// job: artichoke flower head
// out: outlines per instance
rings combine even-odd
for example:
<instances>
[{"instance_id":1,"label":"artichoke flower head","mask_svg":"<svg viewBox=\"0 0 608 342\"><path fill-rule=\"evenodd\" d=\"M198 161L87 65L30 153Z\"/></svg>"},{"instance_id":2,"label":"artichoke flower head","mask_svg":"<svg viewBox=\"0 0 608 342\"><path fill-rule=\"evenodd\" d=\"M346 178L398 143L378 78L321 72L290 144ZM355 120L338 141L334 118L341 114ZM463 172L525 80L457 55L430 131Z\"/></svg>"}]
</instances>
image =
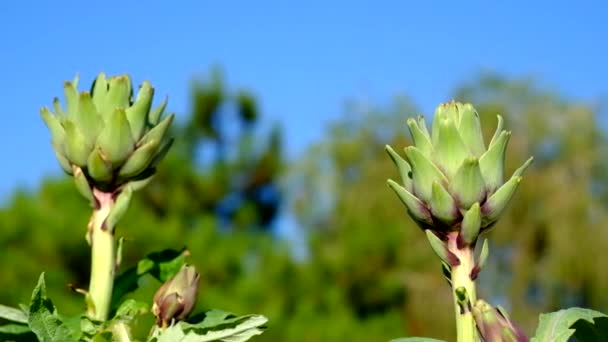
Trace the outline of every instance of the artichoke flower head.
<instances>
[{"instance_id":1,"label":"artichoke flower head","mask_svg":"<svg viewBox=\"0 0 608 342\"><path fill-rule=\"evenodd\" d=\"M136 190L146 184L154 173L156 165L162 160L174 140L166 135L174 117L172 114L162 118L166 103L166 98L157 108L152 108L154 89L146 80L139 88L134 98L131 78L127 75L108 77L101 72L93 83L89 91L78 92L78 76L71 82L64 82L65 106L61 105L58 97L53 100L53 112L45 107L41 109L41 116L50 131L52 146L59 163L65 172L74 176L79 191L86 197L91 199L92 188L108 193L120 190L129 184Z\"/></svg>"},{"instance_id":2,"label":"artichoke flower head","mask_svg":"<svg viewBox=\"0 0 608 342\"><path fill-rule=\"evenodd\" d=\"M505 152L511 133L504 130L502 117L498 115L498 126L487 147L484 142L479 115L472 105L455 102L441 104L436 110L431 131L428 130L423 117L408 119L407 124L415 146L405 147L405 160L389 146L385 148L398 168L402 181L401 185L389 179L388 183L408 209L409 215L424 229L430 229L440 236L459 230L467 242L474 243L481 231L490 227L496 222L520 183L523 173L532 161L530 157L505 183L504 170Z\"/></svg>"}]
</instances>

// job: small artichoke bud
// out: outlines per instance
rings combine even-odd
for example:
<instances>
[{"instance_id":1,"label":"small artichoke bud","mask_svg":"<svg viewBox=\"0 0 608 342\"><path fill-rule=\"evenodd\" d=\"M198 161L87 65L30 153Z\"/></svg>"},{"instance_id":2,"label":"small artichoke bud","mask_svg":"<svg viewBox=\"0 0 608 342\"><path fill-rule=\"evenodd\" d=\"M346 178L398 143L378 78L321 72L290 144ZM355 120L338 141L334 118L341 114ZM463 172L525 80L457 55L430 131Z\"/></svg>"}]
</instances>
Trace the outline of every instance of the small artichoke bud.
<instances>
[{"instance_id":1,"label":"small artichoke bud","mask_svg":"<svg viewBox=\"0 0 608 342\"><path fill-rule=\"evenodd\" d=\"M483 342L528 342L529 340L525 334L511 321L505 311L500 308L495 308L483 300L478 300L472 310L473 315L479 332Z\"/></svg>"},{"instance_id":2,"label":"small artichoke bud","mask_svg":"<svg viewBox=\"0 0 608 342\"><path fill-rule=\"evenodd\" d=\"M157 319L157 325L161 327L167 327L174 320L180 321L185 319L192 310L196 302L197 298L200 275L193 266L187 265L183 265L179 272L175 276L164 283L155 294L152 310Z\"/></svg>"},{"instance_id":3,"label":"small artichoke bud","mask_svg":"<svg viewBox=\"0 0 608 342\"><path fill-rule=\"evenodd\" d=\"M423 117L416 119L410 118L407 122L414 144L405 148L403 157L387 145L386 150L398 169L402 180L402 184L389 180L389 185L405 205L410 216L424 229L431 229L440 237L452 232L459 232L459 242L469 247L474 245L480 233L489 228L497 221L520 183L524 171L530 165L532 158L528 159L507 181L504 176L504 160L510 132L503 130L502 118L498 115L498 126L495 134L487 146L484 141L479 115L472 105L455 102L449 102L441 105L436 109L431 132L427 128Z\"/></svg>"}]
</instances>

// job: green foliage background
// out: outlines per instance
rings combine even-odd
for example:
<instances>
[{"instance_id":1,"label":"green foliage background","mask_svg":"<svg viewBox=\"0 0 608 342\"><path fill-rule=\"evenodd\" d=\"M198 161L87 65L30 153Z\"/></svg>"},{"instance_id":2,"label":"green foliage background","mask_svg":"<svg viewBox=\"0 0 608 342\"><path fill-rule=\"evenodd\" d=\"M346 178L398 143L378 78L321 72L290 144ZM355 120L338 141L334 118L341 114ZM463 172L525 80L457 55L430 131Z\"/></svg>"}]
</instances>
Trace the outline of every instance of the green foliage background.
<instances>
[{"instance_id":1,"label":"green foliage background","mask_svg":"<svg viewBox=\"0 0 608 342\"><path fill-rule=\"evenodd\" d=\"M138 194L117 232L126 238L122 269L132 265L146 254L160 249L188 247L202 276L198 309L220 308L240 314L260 313L270 317L269 329L257 341L381 341L409 334L454 340L451 298L437 259L393 193L385 187L385 180L398 174L383 150L385 144L403 148L410 143L405 122L409 116L420 114L412 100L400 96L387 106L351 101L346 104L343 118L331 124L323 138L296 160L286 161L282 152L282 137L280 127L267 127L252 91L228 88L217 71L209 79L195 82L192 87L192 110L174 130L177 142L152 185ZM606 262L601 252L608 243L606 133L599 128L597 107L569 100L526 79L508 79L492 74L484 74L454 89L453 99L472 102L481 114L487 138L492 135L498 113L506 118L506 127L512 131L507 164L509 173L530 154L536 157L506 215L490 233L490 261L480 277L481 295L494 304L503 304L530 335L536 328L539 313L576 305L608 312ZM27 302L40 272L46 270L48 293L63 314L76 314L83 308L83 297L69 290L68 285L87 288L90 252L83 238L90 210L67 177L45 178L36 190L17 190L0 211L0 280L0 302L11 306ZM289 245L272 233L280 210L296 215L304 246ZM159 285L153 278L143 280L136 297L149 299ZM51 153L50 146L40 146L40 153ZM304 248L305 256L293 252ZM433 113L424 113L429 121Z\"/></svg>"}]
</instances>

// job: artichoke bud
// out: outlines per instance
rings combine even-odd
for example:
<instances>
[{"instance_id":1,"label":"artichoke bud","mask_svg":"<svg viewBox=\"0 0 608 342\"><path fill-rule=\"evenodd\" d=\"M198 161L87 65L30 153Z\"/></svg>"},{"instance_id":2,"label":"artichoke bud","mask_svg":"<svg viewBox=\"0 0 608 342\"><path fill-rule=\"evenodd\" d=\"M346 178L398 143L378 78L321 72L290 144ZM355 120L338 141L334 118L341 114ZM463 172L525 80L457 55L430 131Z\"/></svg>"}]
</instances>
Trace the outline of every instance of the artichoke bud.
<instances>
[{"instance_id":1,"label":"artichoke bud","mask_svg":"<svg viewBox=\"0 0 608 342\"><path fill-rule=\"evenodd\" d=\"M157 325L161 327L166 327L171 324L173 320L184 320L190 313L194 307L197 298L200 275L193 266L184 264L177 274L163 284L155 294L152 310L157 319Z\"/></svg>"},{"instance_id":2,"label":"artichoke bud","mask_svg":"<svg viewBox=\"0 0 608 342\"><path fill-rule=\"evenodd\" d=\"M51 134L51 143L61 167L69 174L73 175L74 166L80 170L78 184L82 185L84 180L90 184L91 188L96 188L104 192L115 192L125 187L127 183L150 179L156 166L165 155L173 139L167 136L174 114L162 118L166 104L166 99L156 108L152 108L154 89L149 82L144 81L134 99L132 82L128 75L109 77L100 72L88 91L78 92L78 78L64 84L65 103L63 108L58 98L53 99L52 111L46 107L41 109L41 116Z\"/></svg>"},{"instance_id":3,"label":"artichoke bud","mask_svg":"<svg viewBox=\"0 0 608 342\"><path fill-rule=\"evenodd\" d=\"M483 341L494 341L517 342L527 342L529 340L522 330L513 323L503 309L499 307L495 308L481 299L477 301L472 309L473 316L478 330Z\"/></svg>"},{"instance_id":4,"label":"artichoke bud","mask_svg":"<svg viewBox=\"0 0 608 342\"><path fill-rule=\"evenodd\" d=\"M441 105L436 109L430 133L422 117L408 119L407 123L414 145L406 147L403 157L387 145L386 150L398 169L402 180L401 184L392 181L388 183L405 205L409 214L422 228L436 231L438 236L444 236L450 232L460 232L460 241L468 245L474 245L479 234L493 225L501 215L518 186L525 170L531 164L532 158L528 159L506 182L504 178L504 165L506 149L511 133L503 129L503 119L498 115L498 127L488 146L484 142L479 115L473 106L452 101Z\"/></svg>"}]
</instances>

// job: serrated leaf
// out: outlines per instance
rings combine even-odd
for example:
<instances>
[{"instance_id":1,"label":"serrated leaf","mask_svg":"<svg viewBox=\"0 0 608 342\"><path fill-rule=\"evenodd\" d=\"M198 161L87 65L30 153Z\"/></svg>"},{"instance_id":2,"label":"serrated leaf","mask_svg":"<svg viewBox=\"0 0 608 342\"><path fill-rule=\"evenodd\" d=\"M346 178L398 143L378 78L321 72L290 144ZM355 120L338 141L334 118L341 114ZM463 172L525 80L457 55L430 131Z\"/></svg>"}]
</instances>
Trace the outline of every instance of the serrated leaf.
<instances>
[{"instance_id":1,"label":"serrated leaf","mask_svg":"<svg viewBox=\"0 0 608 342\"><path fill-rule=\"evenodd\" d=\"M6 306L0 304L0 318L10 321L20 323L28 323L28 319L26 313L19 309Z\"/></svg>"},{"instance_id":2,"label":"serrated leaf","mask_svg":"<svg viewBox=\"0 0 608 342\"><path fill-rule=\"evenodd\" d=\"M157 327L153 334L153 341L162 342L202 342L209 341L240 342L249 340L251 337L262 334L265 328L263 325L267 323L268 319L261 315L248 315L237 317L229 313L219 310L212 310L204 315L203 319L197 323L180 322L163 330Z\"/></svg>"},{"instance_id":3,"label":"serrated leaf","mask_svg":"<svg viewBox=\"0 0 608 342\"><path fill-rule=\"evenodd\" d=\"M390 342L444 342L446 341L431 338L423 337L408 337L404 338L401 338L390 340Z\"/></svg>"},{"instance_id":4,"label":"serrated leaf","mask_svg":"<svg viewBox=\"0 0 608 342\"><path fill-rule=\"evenodd\" d=\"M599 341L608 337L608 316L600 312L583 308L569 308L550 313L540 315L539 320L539 324L535 336L530 340L533 342L567 342L571 337L575 337L580 341ZM600 340L593 337L600 337Z\"/></svg>"},{"instance_id":5,"label":"serrated leaf","mask_svg":"<svg viewBox=\"0 0 608 342\"><path fill-rule=\"evenodd\" d=\"M186 257L190 254L186 249L179 251L168 249L160 252L152 253L147 256L143 259L139 261L137 265L130 268L116 277L114 285L112 304L113 307L117 307L123 296L130 292L135 291L138 287L138 279L147 274L150 274L158 280L163 283L177 273L182 266L186 261Z\"/></svg>"},{"instance_id":6,"label":"serrated leaf","mask_svg":"<svg viewBox=\"0 0 608 342\"><path fill-rule=\"evenodd\" d=\"M69 328L58 315L54 306L51 300L47 298L44 277L44 272L40 277L37 285L33 292L29 310L29 325L31 329L41 341L76 341L71 330Z\"/></svg>"}]
</instances>

